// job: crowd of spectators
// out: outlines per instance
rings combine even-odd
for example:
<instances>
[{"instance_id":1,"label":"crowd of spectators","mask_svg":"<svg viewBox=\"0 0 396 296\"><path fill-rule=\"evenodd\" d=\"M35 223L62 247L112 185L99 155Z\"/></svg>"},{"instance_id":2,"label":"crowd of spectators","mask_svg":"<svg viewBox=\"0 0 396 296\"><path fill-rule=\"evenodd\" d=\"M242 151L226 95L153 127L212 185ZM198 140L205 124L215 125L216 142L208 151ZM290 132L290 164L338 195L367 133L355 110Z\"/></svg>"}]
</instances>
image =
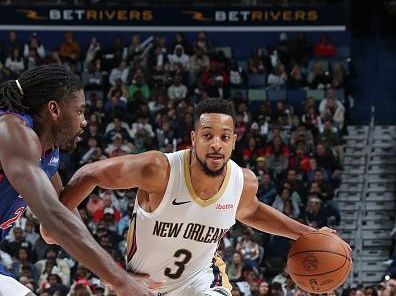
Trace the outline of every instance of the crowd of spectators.
<instances>
[{"instance_id":1,"label":"crowd of spectators","mask_svg":"<svg viewBox=\"0 0 396 296\"><path fill-rule=\"evenodd\" d=\"M83 165L97 160L156 149L167 153L190 147L190 132L193 128L193 105L208 98L224 98L233 102L237 112L235 131L238 136L233 158L238 164L255 172L259 182L257 197L262 202L272 206L292 218L317 228L325 226L338 226L341 220L335 193L341 182L340 173L342 169L343 147L342 135L344 131L348 104L335 96L340 90L348 96L352 91L347 69L342 61L337 61L337 49L326 35L314 45L301 33L289 41L287 34L282 33L278 41L263 48L252 48L252 57L246 57L245 64L235 60L223 50L216 50L216 40L210 40L205 32L199 32L191 43L179 32L172 41L158 35L142 40L140 34L133 34L128 42L117 36L111 44L101 44L99 38L93 36L88 47L83 49L72 33L65 33L64 40L57 50L49 51L35 32L28 40L20 40L15 32L9 32L8 39L1 41L0 60L0 82L16 78L19 73L36 65L52 63L62 64L80 76L85 88L87 107L86 116L88 123L82 142L73 154L62 153L60 171L64 184L68 181L76 169ZM40 295L113 295L93 274L58 247L46 245L38 233L38 221L28 209L1 246L1 262L23 283ZM290 243L287 239L260 233L238 224L222 240L219 251L228 265L227 272L234 286L233 295L307 295L298 289L283 268ZM124 267L127 231L137 190L110 190L96 189L79 208L80 216L101 246L109 252L120 265ZM310 97L306 98L300 111L284 97L276 101L260 100L252 103L244 90L249 87L249 79L264 76L260 89L324 89L326 95L320 100ZM377 287L353 287L344 291L345 295L378 295Z\"/></svg>"}]
</instances>

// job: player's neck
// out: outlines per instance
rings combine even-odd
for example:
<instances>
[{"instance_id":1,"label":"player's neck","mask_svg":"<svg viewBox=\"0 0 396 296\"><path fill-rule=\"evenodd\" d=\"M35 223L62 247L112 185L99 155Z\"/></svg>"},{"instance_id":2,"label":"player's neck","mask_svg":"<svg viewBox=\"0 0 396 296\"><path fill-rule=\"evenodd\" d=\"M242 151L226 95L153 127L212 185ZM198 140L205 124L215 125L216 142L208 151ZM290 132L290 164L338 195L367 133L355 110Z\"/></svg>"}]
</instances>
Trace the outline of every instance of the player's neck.
<instances>
[{"instance_id":1,"label":"player's neck","mask_svg":"<svg viewBox=\"0 0 396 296\"><path fill-rule=\"evenodd\" d=\"M55 142L52 131L51 127L47 124L42 123L44 122L37 121L37 125L36 132L40 140L42 148L43 151L47 151L55 146Z\"/></svg>"},{"instance_id":2,"label":"player's neck","mask_svg":"<svg viewBox=\"0 0 396 296\"><path fill-rule=\"evenodd\" d=\"M214 177L209 176L205 174L197 160L192 156L189 166L190 170L190 175L192 186L196 194L202 199L210 198L216 194L220 189L222 185L226 175L226 170L224 169L222 174L218 176Z\"/></svg>"}]
</instances>

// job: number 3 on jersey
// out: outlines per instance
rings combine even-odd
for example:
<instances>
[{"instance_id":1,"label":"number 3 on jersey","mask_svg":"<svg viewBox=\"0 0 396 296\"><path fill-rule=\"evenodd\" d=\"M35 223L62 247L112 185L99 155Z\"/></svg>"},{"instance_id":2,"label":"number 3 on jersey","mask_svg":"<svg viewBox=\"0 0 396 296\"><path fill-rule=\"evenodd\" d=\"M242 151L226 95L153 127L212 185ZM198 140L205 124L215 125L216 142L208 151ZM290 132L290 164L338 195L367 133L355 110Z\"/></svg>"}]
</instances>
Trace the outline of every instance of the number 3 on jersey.
<instances>
[{"instance_id":1,"label":"number 3 on jersey","mask_svg":"<svg viewBox=\"0 0 396 296\"><path fill-rule=\"evenodd\" d=\"M171 268L167 267L164 272L165 276L166 276L172 279L178 279L182 274L185 269L185 265L190 261L192 256L191 252L185 249L180 249L175 252L174 257L180 260L175 261L173 264L177 266L177 270L172 273L172 272Z\"/></svg>"}]
</instances>

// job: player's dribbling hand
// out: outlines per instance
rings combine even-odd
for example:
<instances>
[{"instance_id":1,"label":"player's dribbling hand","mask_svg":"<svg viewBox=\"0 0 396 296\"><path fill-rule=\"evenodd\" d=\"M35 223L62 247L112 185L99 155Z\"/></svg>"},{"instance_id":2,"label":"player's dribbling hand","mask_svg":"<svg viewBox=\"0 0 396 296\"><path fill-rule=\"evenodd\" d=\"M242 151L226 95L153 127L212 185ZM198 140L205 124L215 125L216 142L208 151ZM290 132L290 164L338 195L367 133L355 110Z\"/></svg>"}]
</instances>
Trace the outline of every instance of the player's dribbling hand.
<instances>
[{"instance_id":1,"label":"player's dribbling hand","mask_svg":"<svg viewBox=\"0 0 396 296\"><path fill-rule=\"evenodd\" d=\"M157 289L161 288L165 285L165 281L155 281L152 279L151 279L149 274L137 273L132 273L130 272L129 274L142 283L148 288L151 289Z\"/></svg>"},{"instance_id":2,"label":"player's dribbling hand","mask_svg":"<svg viewBox=\"0 0 396 296\"><path fill-rule=\"evenodd\" d=\"M119 285L115 286L105 283L104 284L108 287L109 291L114 292L118 296L154 296L154 293L153 293L146 287L141 283L138 282L132 278L130 279L123 285Z\"/></svg>"},{"instance_id":3,"label":"player's dribbling hand","mask_svg":"<svg viewBox=\"0 0 396 296\"><path fill-rule=\"evenodd\" d=\"M117 296L155 296L155 294L149 290L147 289L141 289L143 288L138 289L135 284L132 288L132 286L130 287L118 288L114 290Z\"/></svg>"},{"instance_id":4,"label":"player's dribbling hand","mask_svg":"<svg viewBox=\"0 0 396 296\"><path fill-rule=\"evenodd\" d=\"M331 228L325 227L323 227L319 229L320 232L332 234L336 234L336 230L335 230Z\"/></svg>"},{"instance_id":5,"label":"player's dribbling hand","mask_svg":"<svg viewBox=\"0 0 396 296\"><path fill-rule=\"evenodd\" d=\"M323 227L319 229L320 232L327 233L335 235L339 238L342 243L344 243L348 250L350 254L351 257L352 255L352 250L348 243L347 243L343 240L336 234L336 230L335 230L327 227Z\"/></svg>"},{"instance_id":6,"label":"player's dribbling hand","mask_svg":"<svg viewBox=\"0 0 396 296\"><path fill-rule=\"evenodd\" d=\"M41 225L40 223L40 233L42 237L47 244L54 244L58 245L58 244L49 234Z\"/></svg>"},{"instance_id":7,"label":"player's dribbling hand","mask_svg":"<svg viewBox=\"0 0 396 296\"><path fill-rule=\"evenodd\" d=\"M155 296L151 289L157 289L163 287L164 282L156 282L150 279L149 275L145 274L136 274L128 273L131 277L124 285L120 286L113 286L107 283L104 283L109 289L115 291L118 296Z\"/></svg>"}]
</instances>

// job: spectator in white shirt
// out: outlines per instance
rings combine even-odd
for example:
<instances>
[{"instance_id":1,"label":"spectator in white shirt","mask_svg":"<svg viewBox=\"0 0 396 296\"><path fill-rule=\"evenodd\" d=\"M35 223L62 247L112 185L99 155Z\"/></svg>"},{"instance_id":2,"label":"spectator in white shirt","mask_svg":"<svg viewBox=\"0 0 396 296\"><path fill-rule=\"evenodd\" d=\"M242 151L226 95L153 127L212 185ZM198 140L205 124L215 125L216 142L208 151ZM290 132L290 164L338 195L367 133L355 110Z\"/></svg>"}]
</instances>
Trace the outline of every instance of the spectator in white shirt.
<instances>
[{"instance_id":1,"label":"spectator in white shirt","mask_svg":"<svg viewBox=\"0 0 396 296\"><path fill-rule=\"evenodd\" d=\"M169 86L168 91L168 95L170 99L178 101L186 98L188 90L186 86L185 85L180 82L182 82L182 78L178 75L176 75L174 79L174 80L173 84Z\"/></svg>"},{"instance_id":2,"label":"spectator in white shirt","mask_svg":"<svg viewBox=\"0 0 396 296\"><path fill-rule=\"evenodd\" d=\"M116 81L119 77L121 79L124 84L126 84L129 73L129 67L127 67L127 63L124 61L120 61L118 67L112 69L110 74L109 81L112 86L116 85Z\"/></svg>"},{"instance_id":3,"label":"spectator in white shirt","mask_svg":"<svg viewBox=\"0 0 396 296\"><path fill-rule=\"evenodd\" d=\"M24 70L25 68L24 61L22 56L17 48L15 48L14 50L13 48L12 54L6 59L5 63L5 67L9 68L11 71L17 74Z\"/></svg>"},{"instance_id":4,"label":"spectator in white shirt","mask_svg":"<svg viewBox=\"0 0 396 296\"><path fill-rule=\"evenodd\" d=\"M148 121L143 115L139 115L139 116L136 122L133 123L130 130L130 136L133 140L134 139L139 131L140 129L145 130L145 131L149 137L154 137L155 135L152 128L151 124Z\"/></svg>"},{"instance_id":5,"label":"spectator in white shirt","mask_svg":"<svg viewBox=\"0 0 396 296\"><path fill-rule=\"evenodd\" d=\"M320 103L319 108L320 115L322 119L328 117L332 119L338 129L338 130L342 130L344 124L345 116L345 108L342 103L338 100L336 99L334 90L332 89L328 89L327 93L327 97L323 99Z\"/></svg>"},{"instance_id":6,"label":"spectator in white shirt","mask_svg":"<svg viewBox=\"0 0 396 296\"><path fill-rule=\"evenodd\" d=\"M125 155L133 152L133 147L132 143L124 141L123 137L121 133L116 133L113 138L113 142L108 145L105 149L104 151L105 153L109 158L117 156Z\"/></svg>"},{"instance_id":7,"label":"spectator in white shirt","mask_svg":"<svg viewBox=\"0 0 396 296\"><path fill-rule=\"evenodd\" d=\"M5 267L8 269L12 269L11 268L13 261L10 255L7 253L1 250L0 251L0 263Z\"/></svg>"},{"instance_id":8,"label":"spectator in white shirt","mask_svg":"<svg viewBox=\"0 0 396 296\"><path fill-rule=\"evenodd\" d=\"M97 54L101 49L101 46L96 37L92 37L91 40L89 47L86 53L85 64L84 62L86 68L95 58Z\"/></svg>"},{"instance_id":9,"label":"spectator in white shirt","mask_svg":"<svg viewBox=\"0 0 396 296\"><path fill-rule=\"evenodd\" d=\"M276 66L270 74L269 73L268 80L268 86L271 87L280 87L284 86L287 80L287 74L285 70L285 66L282 64L277 64Z\"/></svg>"},{"instance_id":10,"label":"spectator in white shirt","mask_svg":"<svg viewBox=\"0 0 396 296\"><path fill-rule=\"evenodd\" d=\"M34 50L40 58L44 58L46 56L46 52L44 47L43 45L38 39L37 33L34 32L31 37L29 41L24 45L24 50L23 54L26 59L29 55L29 51L31 50Z\"/></svg>"},{"instance_id":11,"label":"spectator in white shirt","mask_svg":"<svg viewBox=\"0 0 396 296\"><path fill-rule=\"evenodd\" d=\"M175 46L174 53L170 55L169 56L169 61L171 65L171 69L174 70L176 69L176 65L180 63L184 71L188 71L190 66L190 59L188 55L184 53L184 49L182 45L179 44Z\"/></svg>"}]
</instances>

